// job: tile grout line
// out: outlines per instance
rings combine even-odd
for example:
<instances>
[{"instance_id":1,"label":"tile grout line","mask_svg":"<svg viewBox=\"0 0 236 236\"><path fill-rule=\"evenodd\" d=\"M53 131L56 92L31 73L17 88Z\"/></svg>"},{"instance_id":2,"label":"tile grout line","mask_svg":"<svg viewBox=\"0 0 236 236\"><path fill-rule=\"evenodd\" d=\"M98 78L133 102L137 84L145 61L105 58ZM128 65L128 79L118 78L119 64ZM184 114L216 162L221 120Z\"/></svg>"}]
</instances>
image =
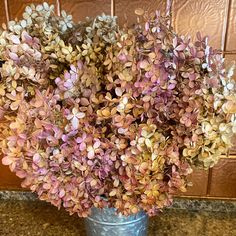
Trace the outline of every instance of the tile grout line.
<instances>
[{"instance_id":1,"label":"tile grout line","mask_svg":"<svg viewBox=\"0 0 236 236\"><path fill-rule=\"evenodd\" d=\"M227 41L228 31L229 21L231 5L231 0L228 0L226 5L225 12L223 27L222 36L222 42L221 47L223 58L225 55L225 53L227 45ZM208 175L207 189L206 196L210 196L211 189L212 177L212 168L209 168ZM229 152L227 152L227 156L229 156Z\"/></svg>"},{"instance_id":2,"label":"tile grout line","mask_svg":"<svg viewBox=\"0 0 236 236\"><path fill-rule=\"evenodd\" d=\"M222 43L221 45L222 55L225 56L225 53L227 45L228 30L229 22L230 15L231 5L231 0L228 0L226 6L225 10L225 14L223 26L222 37Z\"/></svg>"},{"instance_id":3,"label":"tile grout line","mask_svg":"<svg viewBox=\"0 0 236 236\"><path fill-rule=\"evenodd\" d=\"M110 5L111 3L111 15L112 17L115 16L115 0L111 0Z\"/></svg>"},{"instance_id":4,"label":"tile grout line","mask_svg":"<svg viewBox=\"0 0 236 236\"><path fill-rule=\"evenodd\" d=\"M236 54L236 50L233 50L229 51L224 51L224 54L229 54L227 55Z\"/></svg>"},{"instance_id":5,"label":"tile grout line","mask_svg":"<svg viewBox=\"0 0 236 236\"><path fill-rule=\"evenodd\" d=\"M57 9L56 7L57 15L60 16L61 14L61 5L60 0L56 0Z\"/></svg>"},{"instance_id":6,"label":"tile grout line","mask_svg":"<svg viewBox=\"0 0 236 236\"><path fill-rule=\"evenodd\" d=\"M9 17L9 13L8 0L4 0L4 4L6 17L7 22L9 22L10 18Z\"/></svg>"},{"instance_id":7,"label":"tile grout line","mask_svg":"<svg viewBox=\"0 0 236 236\"><path fill-rule=\"evenodd\" d=\"M207 185L206 196L210 196L211 187L212 177L212 168L209 168L208 173L208 178Z\"/></svg>"},{"instance_id":8,"label":"tile grout line","mask_svg":"<svg viewBox=\"0 0 236 236\"><path fill-rule=\"evenodd\" d=\"M170 28L173 24L172 20L173 20L172 12L173 8L173 0L166 0L166 16L169 16L169 26Z\"/></svg>"}]
</instances>

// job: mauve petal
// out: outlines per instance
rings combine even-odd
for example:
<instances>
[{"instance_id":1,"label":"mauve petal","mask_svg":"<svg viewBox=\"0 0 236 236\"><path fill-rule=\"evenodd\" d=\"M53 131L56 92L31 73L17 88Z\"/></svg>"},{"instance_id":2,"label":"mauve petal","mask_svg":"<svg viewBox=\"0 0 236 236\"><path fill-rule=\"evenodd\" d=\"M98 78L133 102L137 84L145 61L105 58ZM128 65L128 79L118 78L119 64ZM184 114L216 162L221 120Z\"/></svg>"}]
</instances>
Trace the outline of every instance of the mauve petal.
<instances>
[{"instance_id":1,"label":"mauve petal","mask_svg":"<svg viewBox=\"0 0 236 236\"><path fill-rule=\"evenodd\" d=\"M84 141L87 137L87 134L85 133L83 133L82 138Z\"/></svg>"},{"instance_id":2,"label":"mauve petal","mask_svg":"<svg viewBox=\"0 0 236 236\"><path fill-rule=\"evenodd\" d=\"M23 31L21 35L22 40L29 42L32 41L32 37L25 31Z\"/></svg>"},{"instance_id":3,"label":"mauve petal","mask_svg":"<svg viewBox=\"0 0 236 236\"><path fill-rule=\"evenodd\" d=\"M81 112L78 112L76 115L77 118L80 119L85 117L85 113Z\"/></svg>"},{"instance_id":4,"label":"mauve petal","mask_svg":"<svg viewBox=\"0 0 236 236\"><path fill-rule=\"evenodd\" d=\"M71 65L70 68L73 72L76 72L77 70L75 66L73 65Z\"/></svg>"},{"instance_id":5,"label":"mauve petal","mask_svg":"<svg viewBox=\"0 0 236 236\"><path fill-rule=\"evenodd\" d=\"M68 139L68 136L66 135L62 135L62 139L65 143Z\"/></svg>"},{"instance_id":6,"label":"mauve petal","mask_svg":"<svg viewBox=\"0 0 236 236\"><path fill-rule=\"evenodd\" d=\"M59 197L62 198L65 196L65 190L63 189L61 189L59 193Z\"/></svg>"},{"instance_id":7,"label":"mauve petal","mask_svg":"<svg viewBox=\"0 0 236 236\"><path fill-rule=\"evenodd\" d=\"M176 36L173 40L173 44L174 48L177 46L178 40Z\"/></svg>"},{"instance_id":8,"label":"mauve petal","mask_svg":"<svg viewBox=\"0 0 236 236\"><path fill-rule=\"evenodd\" d=\"M21 147L23 147L25 142L25 140L19 139L21 140L17 140L17 144Z\"/></svg>"},{"instance_id":9,"label":"mauve petal","mask_svg":"<svg viewBox=\"0 0 236 236\"><path fill-rule=\"evenodd\" d=\"M78 129L79 125L79 121L77 117L73 117L71 121L72 123L72 125L74 129Z\"/></svg>"},{"instance_id":10,"label":"mauve petal","mask_svg":"<svg viewBox=\"0 0 236 236\"><path fill-rule=\"evenodd\" d=\"M189 77L190 80L195 80L196 76L196 74L194 73L192 74L190 74Z\"/></svg>"},{"instance_id":11,"label":"mauve petal","mask_svg":"<svg viewBox=\"0 0 236 236\"><path fill-rule=\"evenodd\" d=\"M13 163L13 160L6 156L7 157L3 157L2 160L2 164L5 165L9 165Z\"/></svg>"},{"instance_id":12,"label":"mauve petal","mask_svg":"<svg viewBox=\"0 0 236 236\"><path fill-rule=\"evenodd\" d=\"M17 54L12 52L9 52L9 56L12 60L16 60L15 61L19 59Z\"/></svg>"},{"instance_id":13,"label":"mauve petal","mask_svg":"<svg viewBox=\"0 0 236 236\"><path fill-rule=\"evenodd\" d=\"M93 149L91 149L88 153L88 157L89 159L93 159L95 154Z\"/></svg>"},{"instance_id":14,"label":"mauve petal","mask_svg":"<svg viewBox=\"0 0 236 236\"><path fill-rule=\"evenodd\" d=\"M71 75L70 74L69 72L65 72L64 74L64 78L67 80L69 80Z\"/></svg>"},{"instance_id":15,"label":"mauve petal","mask_svg":"<svg viewBox=\"0 0 236 236\"><path fill-rule=\"evenodd\" d=\"M13 43L16 44L20 44L20 40L19 39L16 35L12 35L10 38Z\"/></svg>"},{"instance_id":16,"label":"mauve petal","mask_svg":"<svg viewBox=\"0 0 236 236\"><path fill-rule=\"evenodd\" d=\"M73 73L72 75L71 73L71 80L72 82L76 81L78 77L77 74Z\"/></svg>"},{"instance_id":17,"label":"mauve petal","mask_svg":"<svg viewBox=\"0 0 236 236\"><path fill-rule=\"evenodd\" d=\"M176 84L172 84L174 83L168 85L168 89L171 90L175 88Z\"/></svg>"},{"instance_id":18,"label":"mauve petal","mask_svg":"<svg viewBox=\"0 0 236 236\"><path fill-rule=\"evenodd\" d=\"M83 66L83 65L82 61L78 61L77 65L79 70L81 70Z\"/></svg>"},{"instance_id":19,"label":"mauve petal","mask_svg":"<svg viewBox=\"0 0 236 236\"><path fill-rule=\"evenodd\" d=\"M146 22L145 25L145 30L148 31L150 27L148 22Z\"/></svg>"},{"instance_id":20,"label":"mauve petal","mask_svg":"<svg viewBox=\"0 0 236 236\"><path fill-rule=\"evenodd\" d=\"M175 49L177 51L183 51L186 47L186 45L182 44L178 45Z\"/></svg>"},{"instance_id":21,"label":"mauve petal","mask_svg":"<svg viewBox=\"0 0 236 236\"><path fill-rule=\"evenodd\" d=\"M96 150L101 144L100 140L99 140L95 142L93 146Z\"/></svg>"},{"instance_id":22,"label":"mauve petal","mask_svg":"<svg viewBox=\"0 0 236 236\"><path fill-rule=\"evenodd\" d=\"M202 51L198 51L200 52L197 52L197 57L199 58L203 58L205 55L206 54Z\"/></svg>"},{"instance_id":23,"label":"mauve petal","mask_svg":"<svg viewBox=\"0 0 236 236\"><path fill-rule=\"evenodd\" d=\"M57 84L61 82L60 76L59 78L58 76L55 80L56 85Z\"/></svg>"},{"instance_id":24,"label":"mauve petal","mask_svg":"<svg viewBox=\"0 0 236 236\"><path fill-rule=\"evenodd\" d=\"M50 189L51 185L48 183L44 183L43 186L43 188L47 190Z\"/></svg>"},{"instance_id":25,"label":"mauve petal","mask_svg":"<svg viewBox=\"0 0 236 236\"><path fill-rule=\"evenodd\" d=\"M123 61L127 61L127 57L124 53L120 53L122 54L119 54L118 58L119 60L125 62Z\"/></svg>"},{"instance_id":26,"label":"mauve petal","mask_svg":"<svg viewBox=\"0 0 236 236\"><path fill-rule=\"evenodd\" d=\"M67 114L67 119L70 120L75 116L73 114L69 114L68 116Z\"/></svg>"},{"instance_id":27,"label":"mauve petal","mask_svg":"<svg viewBox=\"0 0 236 236\"><path fill-rule=\"evenodd\" d=\"M79 147L80 151L82 151L86 149L86 144L83 142L82 142Z\"/></svg>"},{"instance_id":28,"label":"mauve petal","mask_svg":"<svg viewBox=\"0 0 236 236\"><path fill-rule=\"evenodd\" d=\"M25 171L16 171L16 175L20 178L25 178L27 175Z\"/></svg>"},{"instance_id":29,"label":"mauve petal","mask_svg":"<svg viewBox=\"0 0 236 236\"><path fill-rule=\"evenodd\" d=\"M77 143L82 143L83 141L84 140L80 137L76 138L76 140Z\"/></svg>"},{"instance_id":30,"label":"mauve petal","mask_svg":"<svg viewBox=\"0 0 236 236\"><path fill-rule=\"evenodd\" d=\"M94 165L93 161L89 160L88 159L87 163L89 166L93 166Z\"/></svg>"},{"instance_id":31,"label":"mauve petal","mask_svg":"<svg viewBox=\"0 0 236 236\"><path fill-rule=\"evenodd\" d=\"M37 163L41 160L41 156L37 153L35 154L34 154L33 158L33 162Z\"/></svg>"},{"instance_id":32,"label":"mauve petal","mask_svg":"<svg viewBox=\"0 0 236 236\"><path fill-rule=\"evenodd\" d=\"M64 84L64 85L67 89L71 89L73 86L73 84L71 80L67 80Z\"/></svg>"}]
</instances>

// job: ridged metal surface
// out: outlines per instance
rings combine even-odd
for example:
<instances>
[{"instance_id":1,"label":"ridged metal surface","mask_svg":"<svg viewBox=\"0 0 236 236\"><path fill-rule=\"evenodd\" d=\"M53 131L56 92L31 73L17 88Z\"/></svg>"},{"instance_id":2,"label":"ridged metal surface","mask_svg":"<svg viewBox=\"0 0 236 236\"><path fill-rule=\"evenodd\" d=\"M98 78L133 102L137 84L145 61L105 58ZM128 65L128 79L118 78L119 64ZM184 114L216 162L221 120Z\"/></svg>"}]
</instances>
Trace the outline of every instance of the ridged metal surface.
<instances>
[{"instance_id":1,"label":"ridged metal surface","mask_svg":"<svg viewBox=\"0 0 236 236\"><path fill-rule=\"evenodd\" d=\"M226 50L228 51L232 51L236 52L236 0L231 0L230 11L228 22L228 32L227 39Z\"/></svg>"},{"instance_id":2,"label":"ridged metal surface","mask_svg":"<svg viewBox=\"0 0 236 236\"><path fill-rule=\"evenodd\" d=\"M148 228L148 217L142 210L137 214L132 215L128 217L126 217L120 214L117 214L115 208L105 208L103 209L93 208L90 216L85 219L85 221L87 236L146 236Z\"/></svg>"},{"instance_id":3,"label":"ridged metal surface","mask_svg":"<svg viewBox=\"0 0 236 236\"><path fill-rule=\"evenodd\" d=\"M136 22L137 15L135 15L135 9L140 7L144 9L145 10L152 12L156 10L160 10L163 14L165 13L166 1L162 0L116 0L115 3L115 15L119 16L118 17L119 24L123 24L123 23L127 22L130 24Z\"/></svg>"},{"instance_id":4,"label":"ridged metal surface","mask_svg":"<svg viewBox=\"0 0 236 236\"><path fill-rule=\"evenodd\" d=\"M210 41L211 45L217 48L221 49L222 39L223 25L225 13L225 8L227 4L227 0L187 0L189 1L183 0L175 0L173 3L173 25L176 31L181 34L186 35L190 35L194 40L196 35L197 31L201 31L203 35L207 35L210 37Z\"/></svg>"}]
</instances>

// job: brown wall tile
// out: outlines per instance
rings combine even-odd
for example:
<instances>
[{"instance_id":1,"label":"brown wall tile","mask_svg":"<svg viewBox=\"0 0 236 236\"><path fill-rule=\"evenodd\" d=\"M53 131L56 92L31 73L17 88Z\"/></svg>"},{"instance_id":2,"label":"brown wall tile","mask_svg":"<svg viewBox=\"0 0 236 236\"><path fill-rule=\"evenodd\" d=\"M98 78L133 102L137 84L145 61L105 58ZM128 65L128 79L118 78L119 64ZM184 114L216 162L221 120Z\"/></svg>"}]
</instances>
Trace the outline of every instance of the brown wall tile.
<instances>
[{"instance_id":1,"label":"brown wall tile","mask_svg":"<svg viewBox=\"0 0 236 236\"><path fill-rule=\"evenodd\" d=\"M122 24L126 22L126 18L129 24L136 22L136 17L137 17L134 12L136 8L142 8L151 12L158 10L161 10L161 12L165 13L165 2L167 1L159 0L128 0L130 1L124 0L116 0L115 3L115 15L119 16L118 17L119 24Z\"/></svg>"},{"instance_id":2,"label":"brown wall tile","mask_svg":"<svg viewBox=\"0 0 236 236\"><path fill-rule=\"evenodd\" d=\"M6 9L5 8L4 1L0 1L0 25L5 22L6 22Z\"/></svg>"},{"instance_id":3,"label":"brown wall tile","mask_svg":"<svg viewBox=\"0 0 236 236\"><path fill-rule=\"evenodd\" d=\"M225 56L225 60L226 64L228 67L231 63L235 61L236 63L236 53L234 54L225 54L224 58Z\"/></svg>"},{"instance_id":4,"label":"brown wall tile","mask_svg":"<svg viewBox=\"0 0 236 236\"><path fill-rule=\"evenodd\" d=\"M5 166L2 165L1 160L2 159L0 156L0 189L19 189L21 188L20 183L21 183L21 179L20 179L13 173L9 170L9 167Z\"/></svg>"},{"instance_id":5,"label":"brown wall tile","mask_svg":"<svg viewBox=\"0 0 236 236\"><path fill-rule=\"evenodd\" d=\"M235 145L231 148L230 148L228 153L230 158L234 156L235 158L236 154L236 140L234 140L233 144Z\"/></svg>"},{"instance_id":6,"label":"brown wall tile","mask_svg":"<svg viewBox=\"0 0 236 236\"><path fill-rule=\"evenodd\" d=\"M68 0L61 0L61 10L65 10L68 13L72 15L75 22L79 20L83 20L88 16L93 17L97 15L102 14L103 12L110 15L111 13L111 7L110 0L72 0L74 1Z\"/></svg>"},{"instance_id":7,"label":"brown wall tile","mask_svg":"<svg viewBox=\"0 0 236 236\"><path fill-rule=\"evenodd\" d=\"M210 196L213 197L219 197L236 198L236 159L232 158L233 159L229 158L230 159L221 159L217 165L212 169L212 176L210 190Z\"/></svg>"},{"instance_id":8,"label":"brown wall tile","mask_svg":"<svg viewBox=\"0 0 236 236\"><path fill-rule=\"evenodd\" d=\"M236 155L236 142L234 146L235 147L232 147L229 151L229 157L234 156Z\"/></svg>"},{"instance_id":9,"label":"brown wall tile","mask_svg":"<svg viewBox=\"0 0 236 236\"><path fill-rule=\"evenodd\" d=\"M172 9L173 15L173 25L177 33L184 35L190 35L194 39L197 32L200 31L204 35L210 36L209 41L212 46L216 48L221 48L222 38L223 25L227 0L187 0L189 1L183 0L174 0Z\"/></svg>"},{"instance_id":10,"label":"brown wall tile","mask_svg":"<svg viewBox=\"0 0 236 236\"><path fill-rule=\"evenodd\" d=\"M45 0L12 0L8 0L9 12L9 18L12 20L16 18L21 19L26 6L32 4L32 3L36 5L45 2L45 1ZM50 5L53 4L56 6L56 0L46 0L47 4L48 2ZM56 12L56 9L55 10Z\"/></svg>"},{"instance_id":11,"label":"brown wall tile","mask_svg":"<svg viewBox=\"0 0 236 236\"><path fill-rule=\"evenodd\" d=\"M226 54L225 57L225 62L227 67L229 67L234 63L236 63L236 54ZM233 141L234 147L229 150L229 155L236 155L236 137ZM233 77L236 81L236 70L233 76Z\"/></svg>"},{"instance_id":12,"label":"brown wall tile","mask_svg":"<svg viewBox=\"0 0 236 236\"><path fill-rule=\"evenodd\" d=\"M229 67L234 63L236 63L236 54L225 54L224 58L225 56L225 63L227 67ZM233 77L236 81L236 71L234 71L234 73Z\"/></svg>"},{"instance_id":13,"label":"brown wall tile","mask_svg":"<svg viewBox=\"0 0 236 236\"><path fill-rule=\"evenodd\" d=\"M208 177L208 171L197 169L195 168L193 171L193 172L189 178L189 181L192 182L192 186L189 186L187 190L187 192L178 194L180 195L187 196L206 196L207 191Z\"/></svg>"},{"instance_id":14,"label":"brown wall tile","mask_svg":"<svg viewBox=\"0 0 236 236\"><path fill-rule=\"evenodd\" d=\"M228 32L226 44L226 49L227 51L236 50L236 0L232 0L230 8L230 12L228 26Z\"/></svg>"}]
</instances>

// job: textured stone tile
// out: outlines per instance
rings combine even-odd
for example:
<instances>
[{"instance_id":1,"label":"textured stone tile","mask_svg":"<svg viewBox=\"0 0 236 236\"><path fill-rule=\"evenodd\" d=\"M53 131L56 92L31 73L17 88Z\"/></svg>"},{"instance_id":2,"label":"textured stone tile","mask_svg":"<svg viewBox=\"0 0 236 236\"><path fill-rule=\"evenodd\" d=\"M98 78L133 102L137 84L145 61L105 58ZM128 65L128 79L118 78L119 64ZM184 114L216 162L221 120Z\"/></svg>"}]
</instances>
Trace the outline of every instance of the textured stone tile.
<instances>
[{"instance_id":1,"label":"textured stone tile","mask_svg":"<svg viewBox=\"0 0 236 236\"><path fill-rule=\"evenodd\" d=\"M49 205L43 202L21 201L0 201L0 236L28 236L26 235L34 236L57 236L85 236L83 220L75 215L71 216L63 210L58 211L55 207Z\"/></svg>"},{"instance_id":2,"label":"textured stone tile","mask_svg":"<svg viewBox=\"0 0 236 236\"><path fill-rule=\"evenodd\" d=\"M198 211L217 212L228 212L236 213L236 201L232 199L233 200L225 200L203 199L195 199L181 198L179 197L174 199L174 201L173 205L169 208L174 209L180 209L192 211Z\"/></svg>"},{"instance_id":3,"label":"textured stone tile","mask_svg":"<svg viewBox=\"0 0 236 236\"><path fill-rule=\"evenodd\" d=\"M236 226L235 228L236 222L236 215L235 213L221 214L213 214L205 213L204 215L203 213L204 229L204 235L211 236L232 236L236 235Z\"/></svg>"},{"instance_id":4,"label":"textured stone tile","mask_svg":"<svg viewBox=\"0 0 236 236\"><path fill-rule=\"evenodd\" d=\"M232 199L231 201L229 200L218 200L198 199L182 197L175 197L174 200L173 205L168 208L174 209L178 209L195 211L199 210L204 211L225 212L235 212L236 214L236 201ZM0 202L3 201L28 201L29 203L32 201L40 201L35 193L32 193L28 191L14 191L0 190Z\"/></svg>"},{"instance_id":5,"label":"textured stone tile","mask_svg":"<svg viewBox=\"0 0 236 236\"><path fill-rule=\"evenodd\" d=\"M24 236L28 235L35 236L53 236L57 235L64 236L85 236L85 230L83 218L79 218L75 215L71 216L66 212L63 209L59 211L54 207L46 203L37 201L0 201L0 235L7 236ZM149 236L199 236L231 236L236 235L235 229L236 219L236 212L214 212L186 209L188 210L176 209L167 209L156 217L150 218L149 229Z\"/></svg>"},{"instance_id":6,"label":"textured stone tile","mask_svg":"<svg viewBox=\"0 0 236 236\"><path fill-rule=\"evenodd\" d=\"M149 236L184 236L182 235L191 236L200 236L204 235L203 230L203 220L200 214L199 213L183 210L168 210L156 217L150 219L149 230Z\"/></svg>"},{"instance_id":7,"label":"textured stone tile","mask_svg":"<svg viewBox=\"0 0 236 236\"><path fill-rule=\"evenodd\" d=\"M36 194L30 192L20 191L11 191L3 190L1 191L0 192L0 201L4 201L8 200L15 201L13 200L20 201L39 201L39 199L38 199Z\"/></svg>"}]
</instances>

